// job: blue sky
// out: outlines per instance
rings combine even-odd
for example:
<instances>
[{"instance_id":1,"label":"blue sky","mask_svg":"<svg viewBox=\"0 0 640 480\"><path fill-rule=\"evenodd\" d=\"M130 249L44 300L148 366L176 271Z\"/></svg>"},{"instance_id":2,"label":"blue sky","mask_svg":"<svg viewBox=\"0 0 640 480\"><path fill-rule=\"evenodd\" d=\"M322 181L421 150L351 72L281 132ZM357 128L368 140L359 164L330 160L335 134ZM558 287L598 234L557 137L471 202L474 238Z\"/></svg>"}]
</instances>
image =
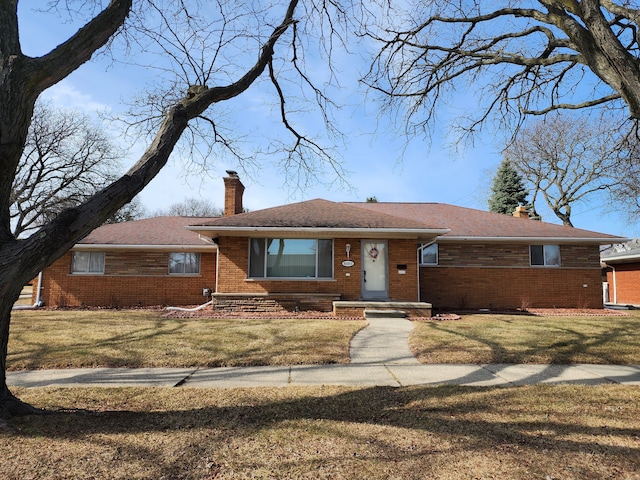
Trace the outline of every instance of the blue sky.
<instances>
[{"instance_id":1,"label":"blue sky","mask_svg":"<svg viewBox=\"0 0 640 480\"><path fill-rule=\"evenodd\" d=\"M380 201L415 202L439 202L486 210L486 200L493 173L502 159L500 154L502 135L488 127L475 144L456 151L450 145L451 138L447 138L446 120L467 108L473 108L473 97L458 98L448 110L440 112L441 121L430 141L423 138L415 138L406 146L406 140L392 125L388 118L379 115L376 104L366 97L356 82L359 71L367 66L355 57L344 57L340 63L344 89L336 93L345 106L336 113L337 126L347 137L345 145L339 148L344 169L349 172L347 179L352 189L329 188L321 185L306 189L303 195L293 192L282 180L282 172L273 165L264 165L250 176L241 176L246 188L243 205L252 210L318 197L336 201L362 201L373 195ZM97 57L43 95L55 104L92 113L104 111L119 112L123 110L122 101L145 89L147 82L153 81L154 71L130 66L112 65L104 58ZM218 159L212 162L207 174L186 174L178 151L171 162L140 195L141 203L151 211L162 209L187 197L203 198L223 207L223 177L226 169L240 170L232 159ZM274 102L273 92L265 85L260 85L226 106L230 120L235 122L249 142L260 142L264 135L277 128L283 134L276 112L266 105ZM40 55L62 41L77 28L73 25L63 23L53 15L33 14L23 5L21 36L25 54ZM640 236L640 226L627 224L622 216L607 212L598 202L573 206L572 221L576 227L630 237ZM132 165L144 148L143 142L132 146L125 143L129 150L128 157L122 161L125 168ZM300 117L307 132L320 127L314 111ZM544 221L560 223L550 211L539 207ZM113 130L114 139L123 138L119 131Z\"/></svg>"}]
</instances>

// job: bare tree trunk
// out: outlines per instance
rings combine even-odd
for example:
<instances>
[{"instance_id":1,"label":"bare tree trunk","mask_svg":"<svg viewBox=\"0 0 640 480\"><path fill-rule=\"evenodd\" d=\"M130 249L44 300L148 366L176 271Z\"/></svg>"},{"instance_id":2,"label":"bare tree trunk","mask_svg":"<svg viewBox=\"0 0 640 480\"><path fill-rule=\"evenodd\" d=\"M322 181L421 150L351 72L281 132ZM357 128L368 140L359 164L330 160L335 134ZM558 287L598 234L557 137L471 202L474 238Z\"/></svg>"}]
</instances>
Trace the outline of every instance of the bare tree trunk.
<instances>
[{"instance_id":1,"label":"bare tree trunk","mask_svg":"<svg viewBox=\"0 0 640 480\"><path fill-rule=\"evenodd\" d=\"M0 289L3 293L3 300L0 304L0 419L5 419L17 416L43 412L21 401L12 394L7 385L6 376L9 331L12 305L18 300L22 286L21 282L14 278L8 278L3 275L0 284Z\"/></svg>"},{"instance_id":2,"label":"bare tree trunk","mask_svg":"<svg viewBox=\"0 0 640 480\"><path fill-rule=\"evenodd\" d=\"M39 411L19 400L9 390L6 383L6 367L12 306L18 298L23 285L60 257L82 238L99 226L145 187L164 166L190 120L200 115L212 104L236 97L248 89L262 74L273 57L275 45L282 35L292 24L297 0L290 0L281 24L275 27L270 37L263 45L255 64L235 82L221 87L203 88L199 91L189 93L168 111L154 139L140 159L126 174L77 207L65 210L26 239L15 240L10 229L10 193L17 166L24 146L35 101L40 93L63 78L89 58L93 52L109 39L126 18L131 5L131 0L111 0L108 7L69 40L44 57L34 59L23 56L20 51L17 26L17 1L0 2L0 71L0 181L0 419L14 415L35 413Z\"/></svg>"}]
</instances>

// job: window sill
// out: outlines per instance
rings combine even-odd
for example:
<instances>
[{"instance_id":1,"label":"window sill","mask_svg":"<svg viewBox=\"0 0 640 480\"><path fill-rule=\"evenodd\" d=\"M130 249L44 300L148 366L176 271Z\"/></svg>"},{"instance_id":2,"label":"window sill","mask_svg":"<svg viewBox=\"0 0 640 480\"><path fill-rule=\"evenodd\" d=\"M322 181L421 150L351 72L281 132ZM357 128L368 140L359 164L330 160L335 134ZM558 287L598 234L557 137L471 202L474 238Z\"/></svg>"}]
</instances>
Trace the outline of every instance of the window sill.
<instances>
[{"instance_id":1,"label":"window sill","mask_svg":"<svg viewBox=\"0 0 640 480\"><path fill-rule=\"evenodd\" d=\"M311 282L334 282L337 280L334 278L325 278L303 277L305 278L297 277L280 277L276 278L272 277L252 277L244 279L247 282L256 282L273 281L277 282L282 281L292 282L290 281Z\"/></svg>"}]
</instances>

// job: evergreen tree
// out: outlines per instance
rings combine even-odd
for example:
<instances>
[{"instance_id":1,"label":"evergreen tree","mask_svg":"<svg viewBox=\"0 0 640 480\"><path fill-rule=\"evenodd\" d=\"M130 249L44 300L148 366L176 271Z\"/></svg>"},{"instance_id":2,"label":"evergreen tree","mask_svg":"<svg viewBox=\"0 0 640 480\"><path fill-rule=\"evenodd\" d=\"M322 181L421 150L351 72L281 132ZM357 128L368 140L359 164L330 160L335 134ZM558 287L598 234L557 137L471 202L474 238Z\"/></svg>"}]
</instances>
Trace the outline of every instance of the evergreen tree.
<instances>
[{"instance_id":1,"label":"evergreen tree","mask_svg":"<svg viewBox=\"0 0 640 480\"><path fill-rule=\"evenodd\" d=\"M488 201L489 211L497 213L508 214L513 214L517 206L522 205L526 205L527 201L528 192L525 188L523 178L513 166L509 160L505 158L501 163L494 177L491 189L492 194Z\"/></svg>"}]
</instances>

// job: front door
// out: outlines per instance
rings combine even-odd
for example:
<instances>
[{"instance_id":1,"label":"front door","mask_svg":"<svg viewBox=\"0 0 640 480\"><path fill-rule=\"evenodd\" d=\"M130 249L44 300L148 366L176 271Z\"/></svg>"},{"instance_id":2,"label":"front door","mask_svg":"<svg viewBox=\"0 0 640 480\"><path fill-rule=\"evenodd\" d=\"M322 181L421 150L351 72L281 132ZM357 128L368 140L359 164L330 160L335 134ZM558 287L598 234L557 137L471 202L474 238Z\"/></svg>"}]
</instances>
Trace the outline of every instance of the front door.
<instances>
[{"instance_id":1,"label":"front door","mask_svg":"<svg viewBox=\"0 0 640 480\"><path fill-rule=\"evenodd\" d=\"M388 279L387 256L387 241L375 240L377 241L362 241L362 296L363 299L388 299Z\"/></svg>"}]
</instances>

